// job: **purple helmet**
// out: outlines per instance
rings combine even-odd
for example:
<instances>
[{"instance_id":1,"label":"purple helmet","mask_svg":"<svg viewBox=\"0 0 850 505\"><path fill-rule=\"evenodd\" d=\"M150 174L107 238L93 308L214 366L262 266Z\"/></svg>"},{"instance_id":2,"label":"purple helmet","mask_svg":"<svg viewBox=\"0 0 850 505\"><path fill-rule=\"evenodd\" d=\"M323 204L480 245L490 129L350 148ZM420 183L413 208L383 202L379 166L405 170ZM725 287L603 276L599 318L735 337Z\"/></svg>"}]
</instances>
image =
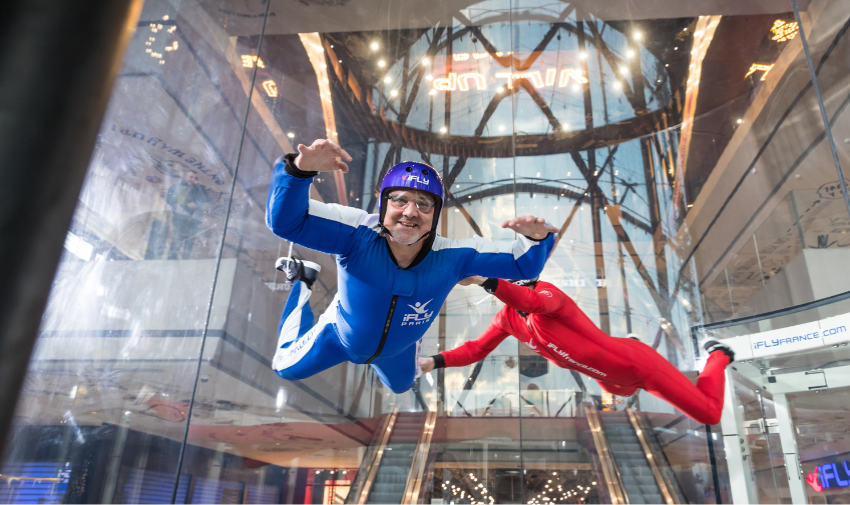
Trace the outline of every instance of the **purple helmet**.
<instances>
[{"instance_id":1,"label":"purple helmet","mask_svg":"<svg viewBox=\"0 0 850 505\"><path fill-rule=\"evenodd\" d=\"M383 225L386 209L385 203L393 189L412 189L430 193L435 196L436 201L431 232L435 233L443 203L443 184L440 176L434 168L424 163L416 162L401 162L388 170L380 186L379 215L379 222Z\"/></svg>"}]
</instances>

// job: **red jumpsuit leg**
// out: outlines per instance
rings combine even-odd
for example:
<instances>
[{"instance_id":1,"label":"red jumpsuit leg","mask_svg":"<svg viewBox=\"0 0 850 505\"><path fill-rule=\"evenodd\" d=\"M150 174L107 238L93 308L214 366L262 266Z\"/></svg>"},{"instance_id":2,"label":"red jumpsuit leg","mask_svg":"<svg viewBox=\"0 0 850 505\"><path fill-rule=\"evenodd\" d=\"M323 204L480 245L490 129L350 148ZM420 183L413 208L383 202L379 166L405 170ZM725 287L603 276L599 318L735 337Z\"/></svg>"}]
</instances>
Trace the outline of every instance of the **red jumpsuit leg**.
<instances>
[{"instance_id":1,"label":"red jumpsuit leg","mask_svg":"<svg viewBox=\"0 0 850 505\"><path fill-rule=\"evenodd\" d=\"M598 383L603 390L614 395L622 396L626 397L630 396L634 394L638 388L633 386L625 386L617 385L612 383L597 379Z\"/></svg>"},{"instance_id":2,"label":"red jumpsuit leg","mask_svg":"<svg viewBox=\"0 0 850 505\"><path fill-rule=\"evenodd\" d=\"M721 419L725 382L725 369L729 362L729 357L721 352L714 352L709 356L704 371L699 375L696 386L685 376L657 352L652 352L656 368L644 382L642 387L651 394L668 402L689 417L700 423L711 425L717 424Z\"/></svg>"}]
</instances>

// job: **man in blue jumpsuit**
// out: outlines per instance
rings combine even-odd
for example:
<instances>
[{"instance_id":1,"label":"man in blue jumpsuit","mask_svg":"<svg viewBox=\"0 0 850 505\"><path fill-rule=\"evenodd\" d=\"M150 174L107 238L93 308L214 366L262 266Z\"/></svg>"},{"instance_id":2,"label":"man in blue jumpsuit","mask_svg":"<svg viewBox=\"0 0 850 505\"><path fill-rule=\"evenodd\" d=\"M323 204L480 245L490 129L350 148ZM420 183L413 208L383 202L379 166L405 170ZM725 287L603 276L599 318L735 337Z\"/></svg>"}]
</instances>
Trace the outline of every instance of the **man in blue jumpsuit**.
<instances>
[{"instance_id":1,"label":"man in blue jumpsuit","mask_svg":"<svg viewBox=\"0 0 850 505\"><path fill-rule=\"evenodd\" d=\"M286 154L275 163L267 204L266 223L277 236L317 251L335 255L338 268L338 293L313 328L309 304L310 289L318 274L318 264L283 258L278 262L294 285L280 321L278 346L272 365L280 377L291 380L303 379L345 361L371 365L383 383L396 394L409 390L420 371L418 362L421 340L455 283L473 275L506 278L534 278L540 273L554 244L556 228L533 216L514 218L501 225L520 234L514 242L493 242L479 237L454 241L435 235L443 198L442 182L436 171L426 163L404 162L389 169L381 185L379 215L370 214L360 209L310 200L308 190L314 176L321 172L348 171L349 154L331 140L316 140L310 147L298 145L299 154Z\"/></svg>"}]
</instances>

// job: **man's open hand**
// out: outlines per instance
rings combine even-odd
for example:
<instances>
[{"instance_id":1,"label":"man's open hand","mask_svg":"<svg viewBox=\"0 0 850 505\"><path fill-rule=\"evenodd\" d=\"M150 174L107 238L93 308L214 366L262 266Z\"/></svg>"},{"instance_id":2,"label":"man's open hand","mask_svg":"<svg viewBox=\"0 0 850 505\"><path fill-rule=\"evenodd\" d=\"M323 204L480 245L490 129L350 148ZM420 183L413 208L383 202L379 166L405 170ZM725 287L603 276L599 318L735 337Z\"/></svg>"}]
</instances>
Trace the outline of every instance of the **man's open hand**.
<instances>
[{"instance_id":1,"label":"man's open hand","mask_svg":"<svg viewBox=\"0 0 850 505\"><path fill-rule=\"evenodd\" d=\"M294 161L295 166L302 171L311 171L320 172L341 171L346 174L349 169L347 164L340 160L352 161L352 157L334 141L329 139L320 139L314 141L312 145L308 147L300 143L297 147L299 154Z\"/></svg>"},{"instance_id":2,"label":"man's open hand","mask_svg":"<svg viewBox=\"0 0 850 505\"><path fill-rule=\"evenodd\" d=\"M553 226L546 224L544 218L537 218L533 216L526 216L522 217L516 217L503 223L500 227L511 229L519 234L527 236L536 240L541 240L545 238L549 232L557 233L559 229Z\"/></svg>"}]
</instances>

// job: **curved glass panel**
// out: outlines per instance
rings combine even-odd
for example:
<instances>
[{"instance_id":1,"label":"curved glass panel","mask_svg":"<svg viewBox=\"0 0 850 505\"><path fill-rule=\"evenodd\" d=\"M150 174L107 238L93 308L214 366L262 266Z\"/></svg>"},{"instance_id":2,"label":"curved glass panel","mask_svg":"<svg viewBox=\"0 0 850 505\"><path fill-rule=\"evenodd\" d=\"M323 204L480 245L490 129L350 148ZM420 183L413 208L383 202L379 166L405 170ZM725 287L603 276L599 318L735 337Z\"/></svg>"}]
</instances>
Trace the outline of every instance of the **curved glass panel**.
<instances>
[{"instance_id":1,"label":"curved glass panel","mask_svg":"<svg viewBox=\"0 0 850 505\"><path fill-rule=\"evenodd\" d=\"M71 226L16 415L16 423L2 469L0 500L11 503L77 502L162 503L185 499L191 482L176 480L201 352L208 357L222 335L224 322L210 306L217 273L227 274L218 261L240 146L231 139L241 137L252 76L242 70L243 58L250 59L256 54L246 41L230 39L224 28L238 18L222 2L194 3L150 1L145 4L114 89ZM243 20L252 31L260 32L263 19Z\"/></svg>"}]
</instances>

